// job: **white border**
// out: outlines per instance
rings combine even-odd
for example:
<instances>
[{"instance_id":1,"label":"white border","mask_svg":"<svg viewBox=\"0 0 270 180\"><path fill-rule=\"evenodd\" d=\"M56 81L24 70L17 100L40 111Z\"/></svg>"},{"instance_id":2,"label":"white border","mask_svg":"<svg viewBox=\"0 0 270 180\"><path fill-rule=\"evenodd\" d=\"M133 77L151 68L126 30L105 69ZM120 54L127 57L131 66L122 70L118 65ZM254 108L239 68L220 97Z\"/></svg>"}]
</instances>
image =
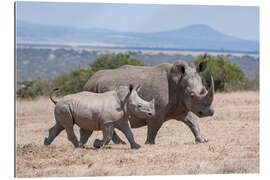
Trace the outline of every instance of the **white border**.
<instances>
[{"instance_id":1,"label":"white border","mask_svg":"<svg viewBox=\"0 0 270 180\"><path fill-rule=\"evenodd\" d=\"M269 123L270 119L268 119L269 105L269 95L270 91L269 86L270 82L268 77L270 57L269 54L269 35L270 31L269 24L270 10L267 1L247 0L243 1L243 0L193 0L168 0L164 1L156 0L132 0L128 1L120 0L80 0L80 2L99 2L112 3L132 3L155 4L172 4L195 5L221 5L244 6L260 6L260 68L261 76L260 107L260 147L261 151L260 156L260 173L258 174L208 175L202 175L196 176L192 175L170 176L146 176L142 177L138 176L132 177L128 177L130 179L145 178L156 179L164 179L162 178L177 179L181 178L190 179L218 179L239 178L252 179L259 178L261 179L267 177L269 164L269 155L270 151L269 146ZM1 114L1 131L0 129L1 137L1 167L0 165L1 173L1 177L9 178L13 178L14 174L14 117L14 38L14 1L10 0L2 0L0 5L1 9L1 44L1 77L1 106L0 110ZM91 177L91 179L126 179L127 177ZM78 1L62 0L55 0L58 2L76 2ZM46 0L46 2L56 2L53 0ZM76 179L90 179L88 178L74 178ZM58 178L49 178L53 180ZM75 179L73 178L67 178L70 179Z\"/></svg>"}]
</instances>

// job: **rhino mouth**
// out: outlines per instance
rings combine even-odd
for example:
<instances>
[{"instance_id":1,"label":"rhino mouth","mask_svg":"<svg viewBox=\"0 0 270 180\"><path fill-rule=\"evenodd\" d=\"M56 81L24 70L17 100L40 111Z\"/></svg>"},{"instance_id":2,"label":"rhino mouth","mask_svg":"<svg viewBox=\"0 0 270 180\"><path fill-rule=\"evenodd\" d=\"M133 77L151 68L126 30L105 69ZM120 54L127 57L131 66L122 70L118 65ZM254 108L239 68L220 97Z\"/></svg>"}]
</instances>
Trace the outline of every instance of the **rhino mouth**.
<instances>
[{"instance_id":1,"label":"rhino mouth","mask_svg":"<svg viewBox=\"0 0 270 180\"><path fill-rule=\"evenodd\" d=\"M214 111L215 110L211 109L209 111L205 113L206 112L199 111L198 113L199 118L200 117L213 116L214 115Z\"/></svg>"}]
</instances>

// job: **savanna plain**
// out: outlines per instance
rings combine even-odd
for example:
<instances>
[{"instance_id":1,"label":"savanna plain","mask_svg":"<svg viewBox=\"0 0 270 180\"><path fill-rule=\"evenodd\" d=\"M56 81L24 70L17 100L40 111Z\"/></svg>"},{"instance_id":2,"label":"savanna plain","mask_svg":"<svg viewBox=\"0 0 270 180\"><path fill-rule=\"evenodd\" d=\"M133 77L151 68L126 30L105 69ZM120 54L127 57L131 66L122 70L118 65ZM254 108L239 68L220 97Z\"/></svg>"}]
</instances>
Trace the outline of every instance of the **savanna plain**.
<instances>
[{"instance_id":1,"label":"savanna plain","mask_svg":"<svg viewBox=\"0 0 270 180\"><path fill-rule=\"evenodd\" d=\"M94 132L83 150L79 148L75 149L72 144L68 141L64 130L49 147L43 145L44 138L48 136L48 129L53 126L55 122L53 112L54 105L48 98L44 97L32 101L17 99L16 106L16 177L51 177L74 176L103 176L164 175L197 174L259 173L259 149L260 145L259 138L259 91L241 91L243 92L223 93L216 93L214 101L215 114L211 117L201 118L198 121L201 130L201 134L209 140L209 143L200 144L196 144L192 133L184 123L173 120L165 122L159 131L157 136L155 145L145 145L146 135L147 129L144 127L136 129L132 129L136 142L143 146L138 150L130 149L128 142L122 133L116 130L119 135L128 144L124 145L116 145L111 142L106 147L99 149L93 148L94 139L103 137L100 131ZM75 133L79 139L79 134L78 127L75 126Z\"/></svg>"}]
</instances>

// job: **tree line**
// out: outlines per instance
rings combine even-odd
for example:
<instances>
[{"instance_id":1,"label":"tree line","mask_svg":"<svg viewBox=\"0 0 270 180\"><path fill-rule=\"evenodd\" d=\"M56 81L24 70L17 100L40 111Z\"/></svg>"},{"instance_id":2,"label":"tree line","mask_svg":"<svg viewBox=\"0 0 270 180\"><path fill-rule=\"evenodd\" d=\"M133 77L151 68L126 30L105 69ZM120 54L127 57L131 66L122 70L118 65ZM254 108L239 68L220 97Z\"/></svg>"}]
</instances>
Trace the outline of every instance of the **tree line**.
<instances>
[{"instance_id":1,"label":"tree line","mask_svg":"<svg viewBox=\"0 0 270 180\"><path fill-rule=\"evenodd\" d=\"M67 73L63 73L51 80L45 80L41 79L30 81L17 81L16 93L17 97L22 98L27 98L32 99L41 96L48 96L51 91L55 88L59 88L58 95L64 95L78 92L82 91L84 85L91 76L96 72L100 70L107 69L113 69L128 64L128 65L143 66L144 64L139 59L133 58L128 54L119 53L115 55L102 55L97 58L92 64L89 64L89 67L80 67ZM243 71L236 65L232 63L223 56L215 57L208 54L205 54L196 58L191 65L196 65L203 61L207 61L208 65L205 71L201 73L203 83L206 87L210 88L210 76L212 75L214 79L215 87L215 91L225 92L241 90L259 90L259 75L257 75L255 79L249 80L245 75Z\"/></svg>"},{"instance_id":2,"label":"tree line","mask_svg":"<svg viewBox=\"0 0 270 180\"><path fill-rule=\"evenodd\" d=\"M30 81L38 79L48 80L52 80L58 76L62 73L67 73L71 71L80 67L89 67L89 64L94 62L102 54L117 55L117 52L113 51L100 50L70 49L51 49L47 48L43 49L35 48L16 48L16 60L17 80L22 81ZM190 53L187 54L183 53L157 52L151 52L141 51L126 51L125 54L128 54L132 57L140 60L144 65L151 66L163 63L172 63L172 64L178 60L183 60L188 63L193 63L194 59L196 59L197 55ZM224 57L241 68L245 74L247 78L251 79L255 78L256 73L259 72L259 57L248 55L242 55L224 54ZM214 55L214 57L218 57L222 55Z\"/></svg>"}]
</instances>

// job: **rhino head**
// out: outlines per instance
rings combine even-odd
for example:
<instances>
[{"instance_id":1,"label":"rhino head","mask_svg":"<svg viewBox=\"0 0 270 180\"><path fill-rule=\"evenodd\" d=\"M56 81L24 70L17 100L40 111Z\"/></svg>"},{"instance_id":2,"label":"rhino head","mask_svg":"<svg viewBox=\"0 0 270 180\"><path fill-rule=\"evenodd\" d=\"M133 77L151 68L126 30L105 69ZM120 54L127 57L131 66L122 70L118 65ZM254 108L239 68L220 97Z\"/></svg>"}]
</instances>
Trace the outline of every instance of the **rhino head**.
<instances>
[{"instance_id":1,"label":"rhino head","mask_svg":"<svg viewBox=\"0 0 270 180\"><path fill-rule=\"evenodd\" d=\"M122 103L124 107L124 108L128 115L138 117L136 118L145 119L150 118L155 115L155 100L153 99L150 101L149 102L144 100L139 96L137 92L140 90L141 86L139 85L138 85L135 87L132 86L134 85L129 85L128 89L126 86L120 86L117 92L118 96Z\"/></svg>"},{"instance_id":2,"label":"rhino head","mask_svg":"<svg viewBox=\"0 0 270 180\"><path fill-rule=\"evenodd\" d=\"M176 89L177 89L179 95L176 99L180 100L181 106L184 106L185 109L191 111L200 117L211 116L215 113L213 109L212 104L214 97L214 82L212 76L211 77L211 86L208 92L202 82L201 75L200 77L200 72L204 71L207 65L206 61L201 62L196 68L192 68L188 66L185 62L181 61L177 61L173 66L172 70L172 79L177 87Z\"/></svg>"}]
</instances>

